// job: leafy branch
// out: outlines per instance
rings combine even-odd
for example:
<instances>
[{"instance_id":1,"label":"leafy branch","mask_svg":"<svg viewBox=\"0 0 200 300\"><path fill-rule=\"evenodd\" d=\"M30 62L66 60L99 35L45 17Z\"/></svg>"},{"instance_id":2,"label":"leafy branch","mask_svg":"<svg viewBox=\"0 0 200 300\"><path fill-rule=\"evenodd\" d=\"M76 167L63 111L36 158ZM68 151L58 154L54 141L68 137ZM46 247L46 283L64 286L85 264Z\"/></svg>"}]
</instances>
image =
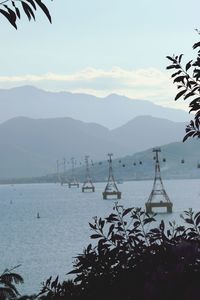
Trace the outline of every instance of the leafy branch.
<instances>
[{"instance_id":1,"label":"leafy branch","mask_svg":"<svg viewBox=\"0 0 200 300\"><path fill-rule=\"evenodd\" d=\"M93 242L84 249L83 253L78 255L74 262L72 271L67 274L73 274L73 279L60 283L57 276L54 281L51 276L44 284L39 295L39 300L61 300L65 299L72 300L103 300L121 300L138 299L142 300L171 299L196 299L192 295L199 296L200 260L200 212L195 213L190 209L184 212L181 217L187 225L178 225L173 221L166 224L162 221L154 227L154 215L149 215L140 208L125 208L121 205L115 204L113 212L106 218L93 217L93 222L88 224L92 231L91 238ZM193 288L191 296L191 289L191 285Z\"/></svg>"},{"instance_id":2,"label":"leafy branch","mask_svg":"<svg viewBox=\"0 0 200 300\"><path fill-rule=\"evenodd\" d=\"M18 265L13 268L9 269L5 269L3 273L0 276L0 299L4 300L9 299L15 299L20 295L15 285L20 283L21 284L24 282L22 276L17 273L13 271L21 265Z\"/></svg>"},{"instance_id":3,"label":"leafy branch","mask_svg":"<svg viewBox=\"0 0 200 300\"><path fill-rule=\"evenodd\" d=\"M47 7L42 0L5 0L0 2L0 14L2 14L10 23L16 30L17 28L17 21L22 18L21 17L21 11L23 11L30 22L32 20L35 20L35 15L38 8L45 14L50 23L52 22L51 17L51 16Z\"/></svg>"},{"instance_id":4,"label":"leafy branch","mask_svg":"<svg viewBox=\"0 0 200 300\"><path fill-rule=\"evenodd\" d=\"M190 99L191 101L188 108L190 108L189 112L195 112L194 120L191 120L189 124L186 127L186 134L183 139L184 142L190 137L195 137L200 138L200 49L197 53L197 57L195 60L191 60L187 62L185 66L182 66L182 60L183 54L176 56L167 56L167 58L172 63L166 68L169 70L176 70L171 76L172 80L173 78L173 83L177 86L178 92L175 97L175 101L182 97L183 100ZM193 49L200 48L200 42L198 42L193 45Z\"/></svg>"}]
</instances>

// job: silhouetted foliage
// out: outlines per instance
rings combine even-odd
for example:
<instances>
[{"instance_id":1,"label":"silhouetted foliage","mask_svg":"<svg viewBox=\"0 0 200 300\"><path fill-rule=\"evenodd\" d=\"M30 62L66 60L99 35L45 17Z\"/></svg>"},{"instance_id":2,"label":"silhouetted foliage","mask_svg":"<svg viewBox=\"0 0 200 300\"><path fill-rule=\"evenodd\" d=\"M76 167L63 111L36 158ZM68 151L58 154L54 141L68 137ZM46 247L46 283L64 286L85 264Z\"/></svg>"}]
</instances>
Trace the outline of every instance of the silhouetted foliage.
<instances>
[{"instance_id":1,"label":"silhouetted foliage","mask_svg":"<svg viewBox=\"0 0 200 300\"><path fill-rule=\"evenodd\" d=\"M195 112L194 120L190 121L186 128L186 134L182 141L188 140L186 139L190 137L195 137L200 138L200 50L198 50L196 59L192 60L188 62L183 66L181 62L182 60L183 54L176 56L167 56L171 63L166 69L174 69L175 72L170 76L173 78L173 82L177 85L178 92L175 98L176 101L180 98L185 99L192 99L189 105L190 109L190 112ZM193 45L193 49L196 49L200 48L200 42L198 42Z\"/></svg>"},{"instance_id":2,"label":"silhouetted foliage","mask_svg":"<svg viewBox=\"0 0 200 300\"><path fill-rule=\"evenodd\" d=\"M95 245L90 244L85 248L83 253L77 256L73 266L75 268L68 274L73 274L74 279L60 283L58 277L54 280L50 277L44 284L40 294L41 299L49 299L112 300L126 300L130 299L135 300L161 300L173 299L190 300L197 299L200 292L200 212L195 214L192 210L185 211L182 218L187 224L187 226L179 226L173 221L166 225L162 220L158 226L153 227L153 222L155 222L155 215L149 215L139 208L131 208L125 209L117 204L114 208L114 212L104 219L95 217L93 222L89 224L93 232L90 239L97 240Z\"/></svg>"},{"instance_id":3,"label":"silhouetted foliage","mask_svg":"<svg viewBox=\"0 0 200 300\"><path fill-rule=\"evenodd\" d=\"M0 298L1 300L12 299L16 299L19 295L19 293L15 285L21 283L23 283L23 279L19 274L14 272L14 270L19 266L17 266L13 268L9 270L10 269L5 269L5 270L0 276Z\"/></svg>"},{"instance_id":4,"label":"silhouetted foliage","mask_svg":"<svg viewBox=\"0 0 200 300\"><path fill-rule=\"evenodd\" d=\"M51 16L47 7L42 0L5 0L0 2L0 12L11 24L11 25L17 29L17 22L21 17L21 11L23 11L27 17L29 21L34 20L35 20L35 13L38 8L42 10L50 22L51 22Z\"/></svg>"}]
</instances>

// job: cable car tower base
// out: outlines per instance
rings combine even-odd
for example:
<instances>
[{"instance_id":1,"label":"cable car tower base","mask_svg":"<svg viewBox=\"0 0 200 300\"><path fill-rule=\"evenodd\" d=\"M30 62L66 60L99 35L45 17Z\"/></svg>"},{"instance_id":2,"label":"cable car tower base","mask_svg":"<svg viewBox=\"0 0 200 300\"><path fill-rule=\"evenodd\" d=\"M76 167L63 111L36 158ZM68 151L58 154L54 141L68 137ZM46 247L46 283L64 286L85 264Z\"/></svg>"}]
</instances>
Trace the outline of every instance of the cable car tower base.
<instances>
[{"instance_id":1,"label":"cable car tower base","mask_svg":"<svg viewBox=\"0 0 200 300\"><path fill-rule=\"evenodd\" d=\"M75 181L71 182L69 182L68 185L69 188L74 187L80 188L79 187L79 183Z\"/></svg>"},{"instance_id":2,"label":"cable car tower base","mask_svg":"<svg viewBox=\"0 0 200 300\"><path fill-rule=\"evenodd\" d=\"M105 200L109 198L111 196L112 197L116 197L116 199L121 199L121 192L117 191L110 192L106 191L105 191L101 194L103 195L103 199Z\"/></svg>"}]
</instances>

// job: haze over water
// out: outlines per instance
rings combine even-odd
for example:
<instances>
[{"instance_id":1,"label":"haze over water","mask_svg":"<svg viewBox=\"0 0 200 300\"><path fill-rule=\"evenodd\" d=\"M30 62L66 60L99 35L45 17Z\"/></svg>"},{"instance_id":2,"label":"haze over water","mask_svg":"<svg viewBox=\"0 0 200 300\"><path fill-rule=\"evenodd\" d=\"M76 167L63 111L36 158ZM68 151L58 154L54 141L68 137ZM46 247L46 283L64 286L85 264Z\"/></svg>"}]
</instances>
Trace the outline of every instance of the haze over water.
<instances>
[{"instance_id":1,"label":"haze over water","mask_svg":"<svg viewBox=\"0 0 200 300\"><path fill-rule=\"evenodd\" d=\"M97 183L95 193L81 193L81 189L62 187L58 184L52 184L8 185L0 185L0 199L1 219L0 234L1 238L0 253L2 261L1 270L21 264L17 271L24 277L25 282L20 290L22 294L26 293L30 294L39 292L41 286L41 282L46 280L51 275L54 277L59 275L61 280L67 277L64 275L71 270L73 259L78 253L82 253L83 248L87 246L90 241L89 237L91 232L87 223L92 221L92 216L107 217L111 212L116 200L102 200L102 192L106 183ZM186 209L191 207L195 210L200 210L200 180L165 180L164 185L169 196L174 205L172 214L158 214L156 219L173 220L180 220L179 215ZM136 181L132 182L126 182L118 186L120 191L122 191L122 199L118 202L125 207L143 207L151 191L153 182L151 181ZM41 218L37 219L38 211Z\"/></svg>"}]
</instances>

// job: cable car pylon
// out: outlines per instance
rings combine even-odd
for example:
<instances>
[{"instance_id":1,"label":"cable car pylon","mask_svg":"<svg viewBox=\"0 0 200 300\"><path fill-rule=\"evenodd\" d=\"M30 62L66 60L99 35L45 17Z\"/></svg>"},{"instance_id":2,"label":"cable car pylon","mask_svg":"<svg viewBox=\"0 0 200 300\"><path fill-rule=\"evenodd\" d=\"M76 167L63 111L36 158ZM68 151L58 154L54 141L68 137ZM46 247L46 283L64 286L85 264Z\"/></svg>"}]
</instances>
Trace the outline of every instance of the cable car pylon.
<instances>
[{"instance_id":1,"label":"cable car pylon","mask_svg":"<svg viewBox=\"0 0 200 300\"><path fill-rule=\"evenodd\" d=\"M153 188L151 192L147 202L145 204L147 213L153 213L152 208L163 207L167 209L167 213L172 213L172 208L173 204L170 200L164 188L161 176L159 159L158 156L158 152L162 152L160 148L154 148L153 151L156 154L155 159L155 177L154 179Z\"/></svg>"},{"instance_id":2,"label":"cable car pylon","mask_svg":"<svg viewBox=\"0 0 200 300\"><path fill-rule=\"evenodd\" d=\"M69 188L74 187L75 187L79 188L79 184L78 181L75 176L74 171L74 167L75 163L74 158L73 156L71 159L72 168L71 173L71 178L69 178L68 185Z\"/></svg>"},{"instance_id":3,"label":"cable car pylon","mask_svg":"<svg viewBox=\"0 0 200 300\"><path fill-rule=\"evenodd\" d=\"M116 199L121 199L121 193L118 189L117 185L116 185L113 173L112 162L112 158L113 154L112 153L108 153L108 157L109 157L108 161L109 167L109 171L107 184L103 193L102 192L103 198L104 199L108 199L108 197L113 196L118 198Z\"/></svg>"},{"instance_id":4,"label":"cable car pylon","mask_svg":"<svg viewBox=\"0 0 200 300\"><path fill-rule=\"evenodd\" d=\"M89 156L85 156L85 161L86 169L85 180L82 187L82 192L86 192L88 191L95 192L95 188L92 181L90 174L89 167Z\"/></svg>"},{"instance_id":5,"label":"cable car pylon","mask_svg":"<svg viewBox=\"0 0 200 300\"><path fill-rule=\"evenodd\" d=\"M59 169L59 160L57 160L56 163L56 170L57 176L57 180L61 185L62 180L61 182L61 175Z\"/></svg>"},{"instance_id":6,"label":"cable car pylon","mask_svg":"<svg viewBox=\"0 0 200 300\"><path fill-rule=\"evenodd\" d=\"M66 161L64 157L62 162L57 161L59 160L56 161L57 169L57 173L58 183L59 181L62 186L65 184L67 184L66 173ZM60 171L60 165L63 166L63 172Z\"/></svg>"}]
</instances>

